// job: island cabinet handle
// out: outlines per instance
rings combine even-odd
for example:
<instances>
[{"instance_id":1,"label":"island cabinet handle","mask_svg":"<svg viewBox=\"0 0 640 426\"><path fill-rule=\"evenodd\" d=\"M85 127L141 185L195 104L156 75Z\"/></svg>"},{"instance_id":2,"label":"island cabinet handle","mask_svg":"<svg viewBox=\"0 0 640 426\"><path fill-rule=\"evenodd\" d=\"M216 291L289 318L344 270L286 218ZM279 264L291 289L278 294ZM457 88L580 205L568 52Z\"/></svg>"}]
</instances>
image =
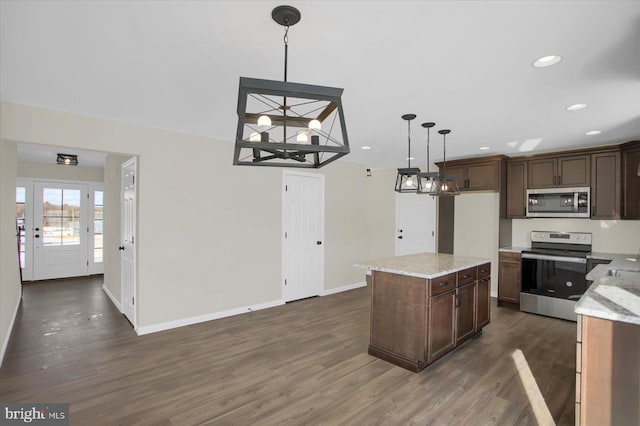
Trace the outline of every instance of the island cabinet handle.
<instances>
[{"instance_id":1,"label":"island cabinet handle","mask_svg":"<svg viewBox=\"0 0 640 426\"><path fill-rule=\"evenodd\" d=\"M485 269L481 270L482 274L483 273L489 272L489 270Z\"/></svg>"},{"instance_id":2,"label":"island cabinet handle","mask_svg":"<svg viewBox=\"0 0 640 426\"><path fill-rule=\"evenodd\" d=\"M465 278L469 278L472 276L470 275L463 275L463 278L467 279Z\"/></svg>"},{"instance_id":3,"label":"island cabinet handle","mask_svg":"<svg viewBox=\"0 0 640 426\"><path fill-rule=\"evenodd\" d=\"M447 281L443 282L442 282L438 285L442 286L445 286L449 284L449 282Z\"/></svg>"},{"instance_id":4,"label":"island cabinet handle","mask_svg":"<svg viewBox=\"0 0 640 426\"><path fill-rule=\"evenodd\" d=\"M484 278L479 281L483 282L487 282L489 280L486 278Z\"/></svg>"}]
</instances>

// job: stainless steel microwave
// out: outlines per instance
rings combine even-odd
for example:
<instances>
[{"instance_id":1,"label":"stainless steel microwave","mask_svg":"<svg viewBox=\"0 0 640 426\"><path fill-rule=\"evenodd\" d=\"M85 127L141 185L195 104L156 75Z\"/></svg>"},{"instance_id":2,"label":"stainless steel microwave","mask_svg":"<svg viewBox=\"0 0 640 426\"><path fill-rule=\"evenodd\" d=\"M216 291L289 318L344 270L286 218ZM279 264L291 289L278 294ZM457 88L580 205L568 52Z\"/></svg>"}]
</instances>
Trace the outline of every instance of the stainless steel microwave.
<instances>
[{"instance_id":1,"label":"stainless steel microwave","mask_svg":"<svg viewBox=\"0 0 640 426\"><path fill-rule=\"evenodd\" d=\"M526 215L527 217L588 218L590 217L590 187L576 187L572 188L527 189L527 196Z\"/></svg>"}]
</instances>

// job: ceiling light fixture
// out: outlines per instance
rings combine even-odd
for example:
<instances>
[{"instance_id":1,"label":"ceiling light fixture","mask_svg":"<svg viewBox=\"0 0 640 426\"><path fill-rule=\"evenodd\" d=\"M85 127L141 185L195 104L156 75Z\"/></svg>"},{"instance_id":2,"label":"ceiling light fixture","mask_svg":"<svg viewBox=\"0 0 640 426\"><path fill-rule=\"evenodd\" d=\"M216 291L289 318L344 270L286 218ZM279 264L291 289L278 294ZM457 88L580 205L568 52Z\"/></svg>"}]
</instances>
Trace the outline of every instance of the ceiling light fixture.
<instances>
[{"instance_id":1,"label":"ceiling light fixture","mask_svg":"<svg viewBox=\"0 0 640 426\"><path fill-rule=\"evenodd\" d=\"M411 168L411 140L410 121L416 118L416 114L404 114L401 118L407 121L408 129L408 168L397 168L398 172L396 180L395 189L396 192L405 193L417 193L419 184L420 181L418 177L420 173L419 168Z\"/></svg>"},{"instance_id":2,"label":"ceiling light fixture","mask_svg":"<svg viewBox=\"0 0 640 426\"><path fill-rule=\"evenodd\" d=\"M574 104L567 107L566 106L566 110L571 111L576 111L581 110L587 107L587 105L585 104L581 104Z\"/></svg>"},{"instance_id":3,"label":"ceiling light fixture","mask_svg":"<svg viewBox=\"0 0 640 426\"><path fill-rule=\"evenodd\" d=\"M427 171L425 172L419 173L419 177L420 181L419 183L418 194L426 194L433 195L436 191L438 179L438 172L430 172L430 129L435 126L435 122L426 122L422 123L422 127L427 129L427 144L426 157Z\"/></svg>"},{"instance_id":4,"label":"ceiling light fixture","mask_svg":"<svg viewBox=\"0 0 640 426\"><path fill-rule=\"evenodd\" d=\"M341 98L344 89L287 82L288 48L288 29L302 19L299 10L291 6L278 6L272 10L272 19L285 28L284 37L284 81L277 81L240 77L237 111L238 118L233 165L271 166L309 168L319 168L344 156L350 152Z\"/></svg>"},{"instance_id":5,"label":"ceiling light fixture","mask_svg":"<svg viewBox=\"0 0 640 426\"><path fill-rule=\"evenodd\" d=\"M57 164L62 165L69 165L78 166L78 161L77 156L78 155L57 153Z\"/></svg>"},{"instance_id":6,"label":"ceiling light fixture","mask_svg":"<svg viewBox=\"0 0 640 426\"><path fill-rule=\"evenodd\" d=\"M550 66L554 65L558 63L562 60L562 57L557 55L548 55L550 56L545 56L540 58L536 60L532 63L532 66L536 68L541 68Z\"/></svg>"},{"instance_id":7,"label":"ceiling light fixture","mask_svg":"<svg viewBox=\"0 0 640 426\"><path fill-rule=\"evenodd\" d=\"M602 131L598 130L597 130L586 131L585 135L590 136L598 135L602 133Z\"/></svg>"},{"instance_id":8,"label":"ceiling light fixture","mask_svg":"<svg viewBox=\"0 0 640 426\"><path fill-rule=\"evenodd\" d=\"M435 189L430 195L437 196L452 196L459 195L460 193L456 180L454 176L446 176L446 135L452 131L448 129L444 129L437 132L443 136L443 167L442 174L438 176L438 180L436 184Z\"/></svg>"}]
</instances>

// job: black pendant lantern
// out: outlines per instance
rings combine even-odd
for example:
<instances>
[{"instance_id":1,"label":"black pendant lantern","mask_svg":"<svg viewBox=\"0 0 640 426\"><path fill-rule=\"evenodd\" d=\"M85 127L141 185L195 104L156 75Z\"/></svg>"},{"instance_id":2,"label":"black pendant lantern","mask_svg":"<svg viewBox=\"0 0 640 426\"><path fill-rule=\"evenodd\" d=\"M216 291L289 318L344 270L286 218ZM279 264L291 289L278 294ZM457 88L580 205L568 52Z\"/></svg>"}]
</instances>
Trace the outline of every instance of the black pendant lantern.
<instances>
[{"instance_id":1,"label":"black pendant lantern","mask_svg":"<svg viewBox=\"0 0 640 426\"><path fill-rule=\"evenodd\" d=\"M233 164L239 165L293 167L306 168L319 168L346 155L350 152L341 98L344 89L338 88L287 82L288 40L288 29L300 21L301 15L297 9L291 6L279 6L272 10L272 17L275 22L285 27L284 42L284 81L277 81L240 77L237 112L238 118Z\"/></svg>"},{"instance_id":2,"label":"black pendant lantern","mask_svg":"<svg viewBox=\"0 0 640 426\"><path fill-rule=\"evenodd\" d=\"M395 191L401 193L417 193L419 188L420 182L419 178L420 168L411 168L411 140L410 121L416 118L416 114L404 114L401 118L407 121L408 129L408 157L407 155L408 164L408 168L397 168L398 172L395 187Z\"/></svg>"},{"instance_id":3,"label":"black pendant lantern","mask_svg":"<svg viewBox=\"0 0 640 426\"><path fill-rule=\"evenodd\" d=\"M438 177L436 185L435 190L431 195L438 196L452 196L459 195L460 193L456 180L454 176L446 176L446 135L452 131L448 129L444 129L437 132L443 136L443 168L442 172Z\"/></svg>"}]
</instances>

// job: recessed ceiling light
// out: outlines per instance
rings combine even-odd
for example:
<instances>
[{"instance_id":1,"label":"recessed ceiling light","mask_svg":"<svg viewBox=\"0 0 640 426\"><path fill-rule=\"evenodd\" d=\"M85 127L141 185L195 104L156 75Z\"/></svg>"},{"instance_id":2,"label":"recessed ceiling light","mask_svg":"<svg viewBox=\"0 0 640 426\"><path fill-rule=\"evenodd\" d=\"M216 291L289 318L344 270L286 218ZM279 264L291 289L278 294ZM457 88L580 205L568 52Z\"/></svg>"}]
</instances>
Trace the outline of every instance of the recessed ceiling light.
<instances>
[{"instance_id":1,"label":"recessed ceiling light","mask_svg":"<svg viewBox=\"0 0 640 426\"><path fill-rule=\"evenodd\" d=\"M364 150L370 150L371 148L371 146L362 146L361 149Z\"/></svg>"},{"instance_id":2,"label":"recessed ceiling light","mask_svg":"<svg viewBox=\"0 0 640 426\"><path fill-rule=\"evenodd\" d=\"M492 148L488 146L481 146L483 147L479 147L480 152L481 151L489 150Z\"/></svg>"},{"instance_id":3,"label":"recessed ceiling light","mask_svg":"<svg viewBox=\"0 0 640 426\"><path fill-rule=\"evenodd\" d=\"M586 131L585 135L589 136L598 135L602 133L602 131L598 130L597 130Z\"/></svg>"},{"instance_id":4,"label":"recessed ceiling light","mask_svg":"<svg viewBox=\"0 0 640 426\"><path fill-rule=\"evenodd\" d=\"M540 58L533 62L532 66L538 68L546 67L559 63L562 59L562 57L557 55L548 55L550 56L545 56Z\"/></svg>"},{"instance_id":5,"label":"recessed ceiling light","mask_svg":"<svg viewBox=\"0 0 640 426\"><path fill-rule=\"evenodd\" d=\"M587 107L587 105L585 104L574 104L567 107L566 106L566 110L570 111L574 111L581 110Z\"/></svg>"}]
</instances>

